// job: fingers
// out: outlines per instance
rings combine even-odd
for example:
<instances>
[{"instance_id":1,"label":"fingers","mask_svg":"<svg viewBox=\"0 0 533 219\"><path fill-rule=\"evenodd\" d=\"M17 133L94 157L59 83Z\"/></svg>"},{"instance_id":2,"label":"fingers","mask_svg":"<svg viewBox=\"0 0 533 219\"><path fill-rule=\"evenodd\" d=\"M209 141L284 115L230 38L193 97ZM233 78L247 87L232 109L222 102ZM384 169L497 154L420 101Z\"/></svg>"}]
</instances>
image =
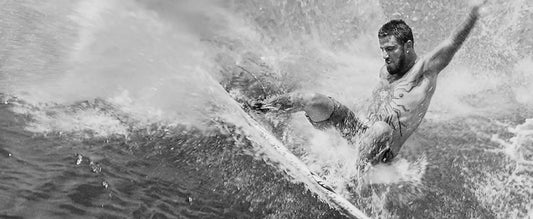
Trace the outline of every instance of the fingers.
<instances>
[{"instance_id":1,"label":"fingers","mask_svg":"<svg viewBox=\"0 0 533 219\"><path fill-rule=\"evenodd\" d=\"M481 10L486 7L485 5L487 4L488 0L472 0L471 2L470 0L470 5L473 9L474 10L477 12L480 10Z\"/></svg>"},{"instance_id":2,"label":"fingers","mask_svg":"<svg viewBox=\"0 0 533 219\"><path fill-rule=\"evenodd\" d=\"M471 14L473 16L478 17L487 14L487 11L486 6L483 6L486 4L487 0L473 0L469 2L472 9Z\"/></svg>"},{"instance_id":3,"label":"fingers","mask_svg":"<svg viewBox=\"0 0 533 219\"><path fill-rule=\"evenodd\" d=\"M482 4L480 6L479 11L478 13L482 16L484 16L490 13L489 7L485 4L489 1L488 0L484 0Z\"/></svg>"},{"instance_id":4,"label":"fingers","mask_svg":"<svg viewBox=\"0 0 533 219\"><path fill-rule=\"evenodd\" d=\"M479 7L485 4L486 4L487 0L472 0L468 3L470 3L470 6L475 7Z\"/></svg>"}]
</instances>

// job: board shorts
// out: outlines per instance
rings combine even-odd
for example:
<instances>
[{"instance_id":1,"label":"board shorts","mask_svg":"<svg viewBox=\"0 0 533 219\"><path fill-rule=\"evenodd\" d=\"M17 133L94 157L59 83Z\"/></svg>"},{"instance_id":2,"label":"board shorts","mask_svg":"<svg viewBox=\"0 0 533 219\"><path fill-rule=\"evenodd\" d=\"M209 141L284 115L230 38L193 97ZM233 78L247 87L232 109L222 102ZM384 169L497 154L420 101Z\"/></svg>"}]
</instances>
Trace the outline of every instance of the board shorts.
<instances>
[{"instance_id":1,"label":"board shorts","mask_svg":"<svg viewBox=\"0 0 533 219\"><path fill-rule=\"evenodd\" d=\"M344 105L330 97L334 104L334 108L332 113L328 119L321 121L317 122L313 121L306 115L308 120L314 127L318 129L323 130L334 127L340 132L343 137L350 141L359 134L364 132L368 127L361 122L357 117L354 112Z\"/></svg>"},{"instance_id":2,"label":"board shorts","mask_svg":"<svg viewBox=\"0 0 533 219\"><path fill-rule=\"evenodd\" d=\"M324 130L330 128L334 128L338 130L343 137L353 144L356 139L354 138L361 134L366 132L369 127L357 118L354 112L344 105L330 97L334 104L334 108L332 113L328 119L321 121L317 122L313 121L306 115L309 122L316 128L320 130ZM387 162L392 160L395 156L392 151L393 150L388 149L382 150L383 145L375 145L366 153L366 160L374 164L378 162Z\"/></svg>"}]
</instances>

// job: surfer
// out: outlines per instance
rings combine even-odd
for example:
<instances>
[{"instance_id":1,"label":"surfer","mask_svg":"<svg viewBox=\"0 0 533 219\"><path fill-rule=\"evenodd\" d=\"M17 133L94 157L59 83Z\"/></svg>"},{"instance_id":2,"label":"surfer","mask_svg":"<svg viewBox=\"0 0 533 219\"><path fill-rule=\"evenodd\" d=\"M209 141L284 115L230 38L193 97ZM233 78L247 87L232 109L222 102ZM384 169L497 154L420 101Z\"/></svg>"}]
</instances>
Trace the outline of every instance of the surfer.
<instances>
[{"instance_id":1,"label":"surfer","mask_svg":"<svg viewBox=\"0 0 533 219\"><path fill-rule=\"evenodd\" d=\"M386 23L379 29L378 34L379 43L385 63L379 72L380 82L374 91L368 117L364 120L357 117L353 111L333 98L318 93L308 92L294 92L285 94L263 101L255 102L254 108L261 111L280 111L289 113L303 111L313 126L320 129L335 127L348 141L353 141L357 135L362 139L361 150L361 158L364 163L388 162L398 154L403 144L419 125L427 111L431 98L434 93L438 74L448 65L475 25L479 17L479 9L487 0L473 4L466 20L445 40L427 55L420 57L415 53L413 35L410 27L402 20L392 20Z\"/></svg>"}]
</instances>

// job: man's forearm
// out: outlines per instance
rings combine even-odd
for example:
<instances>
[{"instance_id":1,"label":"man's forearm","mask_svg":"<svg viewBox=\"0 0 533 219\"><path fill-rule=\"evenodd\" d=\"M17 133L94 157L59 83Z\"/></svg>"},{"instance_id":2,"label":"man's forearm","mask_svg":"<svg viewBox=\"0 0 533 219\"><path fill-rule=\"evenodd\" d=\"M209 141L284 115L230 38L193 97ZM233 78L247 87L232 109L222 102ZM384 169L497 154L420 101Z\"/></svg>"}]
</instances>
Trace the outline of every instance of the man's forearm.
<instances>
[{"instance_id":1,"label":"man's forearm","mask_svg":"<svg viewBox=\"0 0 533 219\"><path fill-rule=\"evenodd\" d=\"M468 17L455 32L451 35L450 42L455 50L459 49L459 48L463 43L466 39L473 28L478 19L479 15L479 11L478 13L479 8L480 7L476 6L474 7L473 7L468 16Z\"/></svg>"},{"instance_id":2,"label":"man's forearm","mask_svg":"<svg viewBox=\"0 0 533 219\"><path fill-rule=\"evenodd\" d=\"M459 49L466 39L473 28L479 16L478 9L479 11L479 6L473 7L466 20L451 34L449 38L441 43L429 57L429 63L426 67L432 71L430 72L439 72L447 66L455 54Z\"/></svg>"}]
</instances>

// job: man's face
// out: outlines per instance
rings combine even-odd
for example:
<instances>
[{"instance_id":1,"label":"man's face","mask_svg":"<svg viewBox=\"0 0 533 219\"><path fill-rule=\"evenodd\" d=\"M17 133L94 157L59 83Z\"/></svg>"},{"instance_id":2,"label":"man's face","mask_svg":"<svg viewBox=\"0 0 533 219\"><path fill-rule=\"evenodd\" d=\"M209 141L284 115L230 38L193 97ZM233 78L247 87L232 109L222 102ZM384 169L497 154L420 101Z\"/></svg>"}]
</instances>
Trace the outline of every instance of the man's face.
<instances>
[{"instance_id":1,"label":"man's face","mask_svg":"<svg viewBox=\"0 0 533 219\"><path fill-rule=\"evenodd\" d=\"M406 62L405 59L405 52L404 48L398 41L395 36L386 36L384 37L380 37L379 40L380 48L382 52L382 56L385 61L387 69L390 74L398 74L404 67Z\"/></svg>"}]
</instances>

